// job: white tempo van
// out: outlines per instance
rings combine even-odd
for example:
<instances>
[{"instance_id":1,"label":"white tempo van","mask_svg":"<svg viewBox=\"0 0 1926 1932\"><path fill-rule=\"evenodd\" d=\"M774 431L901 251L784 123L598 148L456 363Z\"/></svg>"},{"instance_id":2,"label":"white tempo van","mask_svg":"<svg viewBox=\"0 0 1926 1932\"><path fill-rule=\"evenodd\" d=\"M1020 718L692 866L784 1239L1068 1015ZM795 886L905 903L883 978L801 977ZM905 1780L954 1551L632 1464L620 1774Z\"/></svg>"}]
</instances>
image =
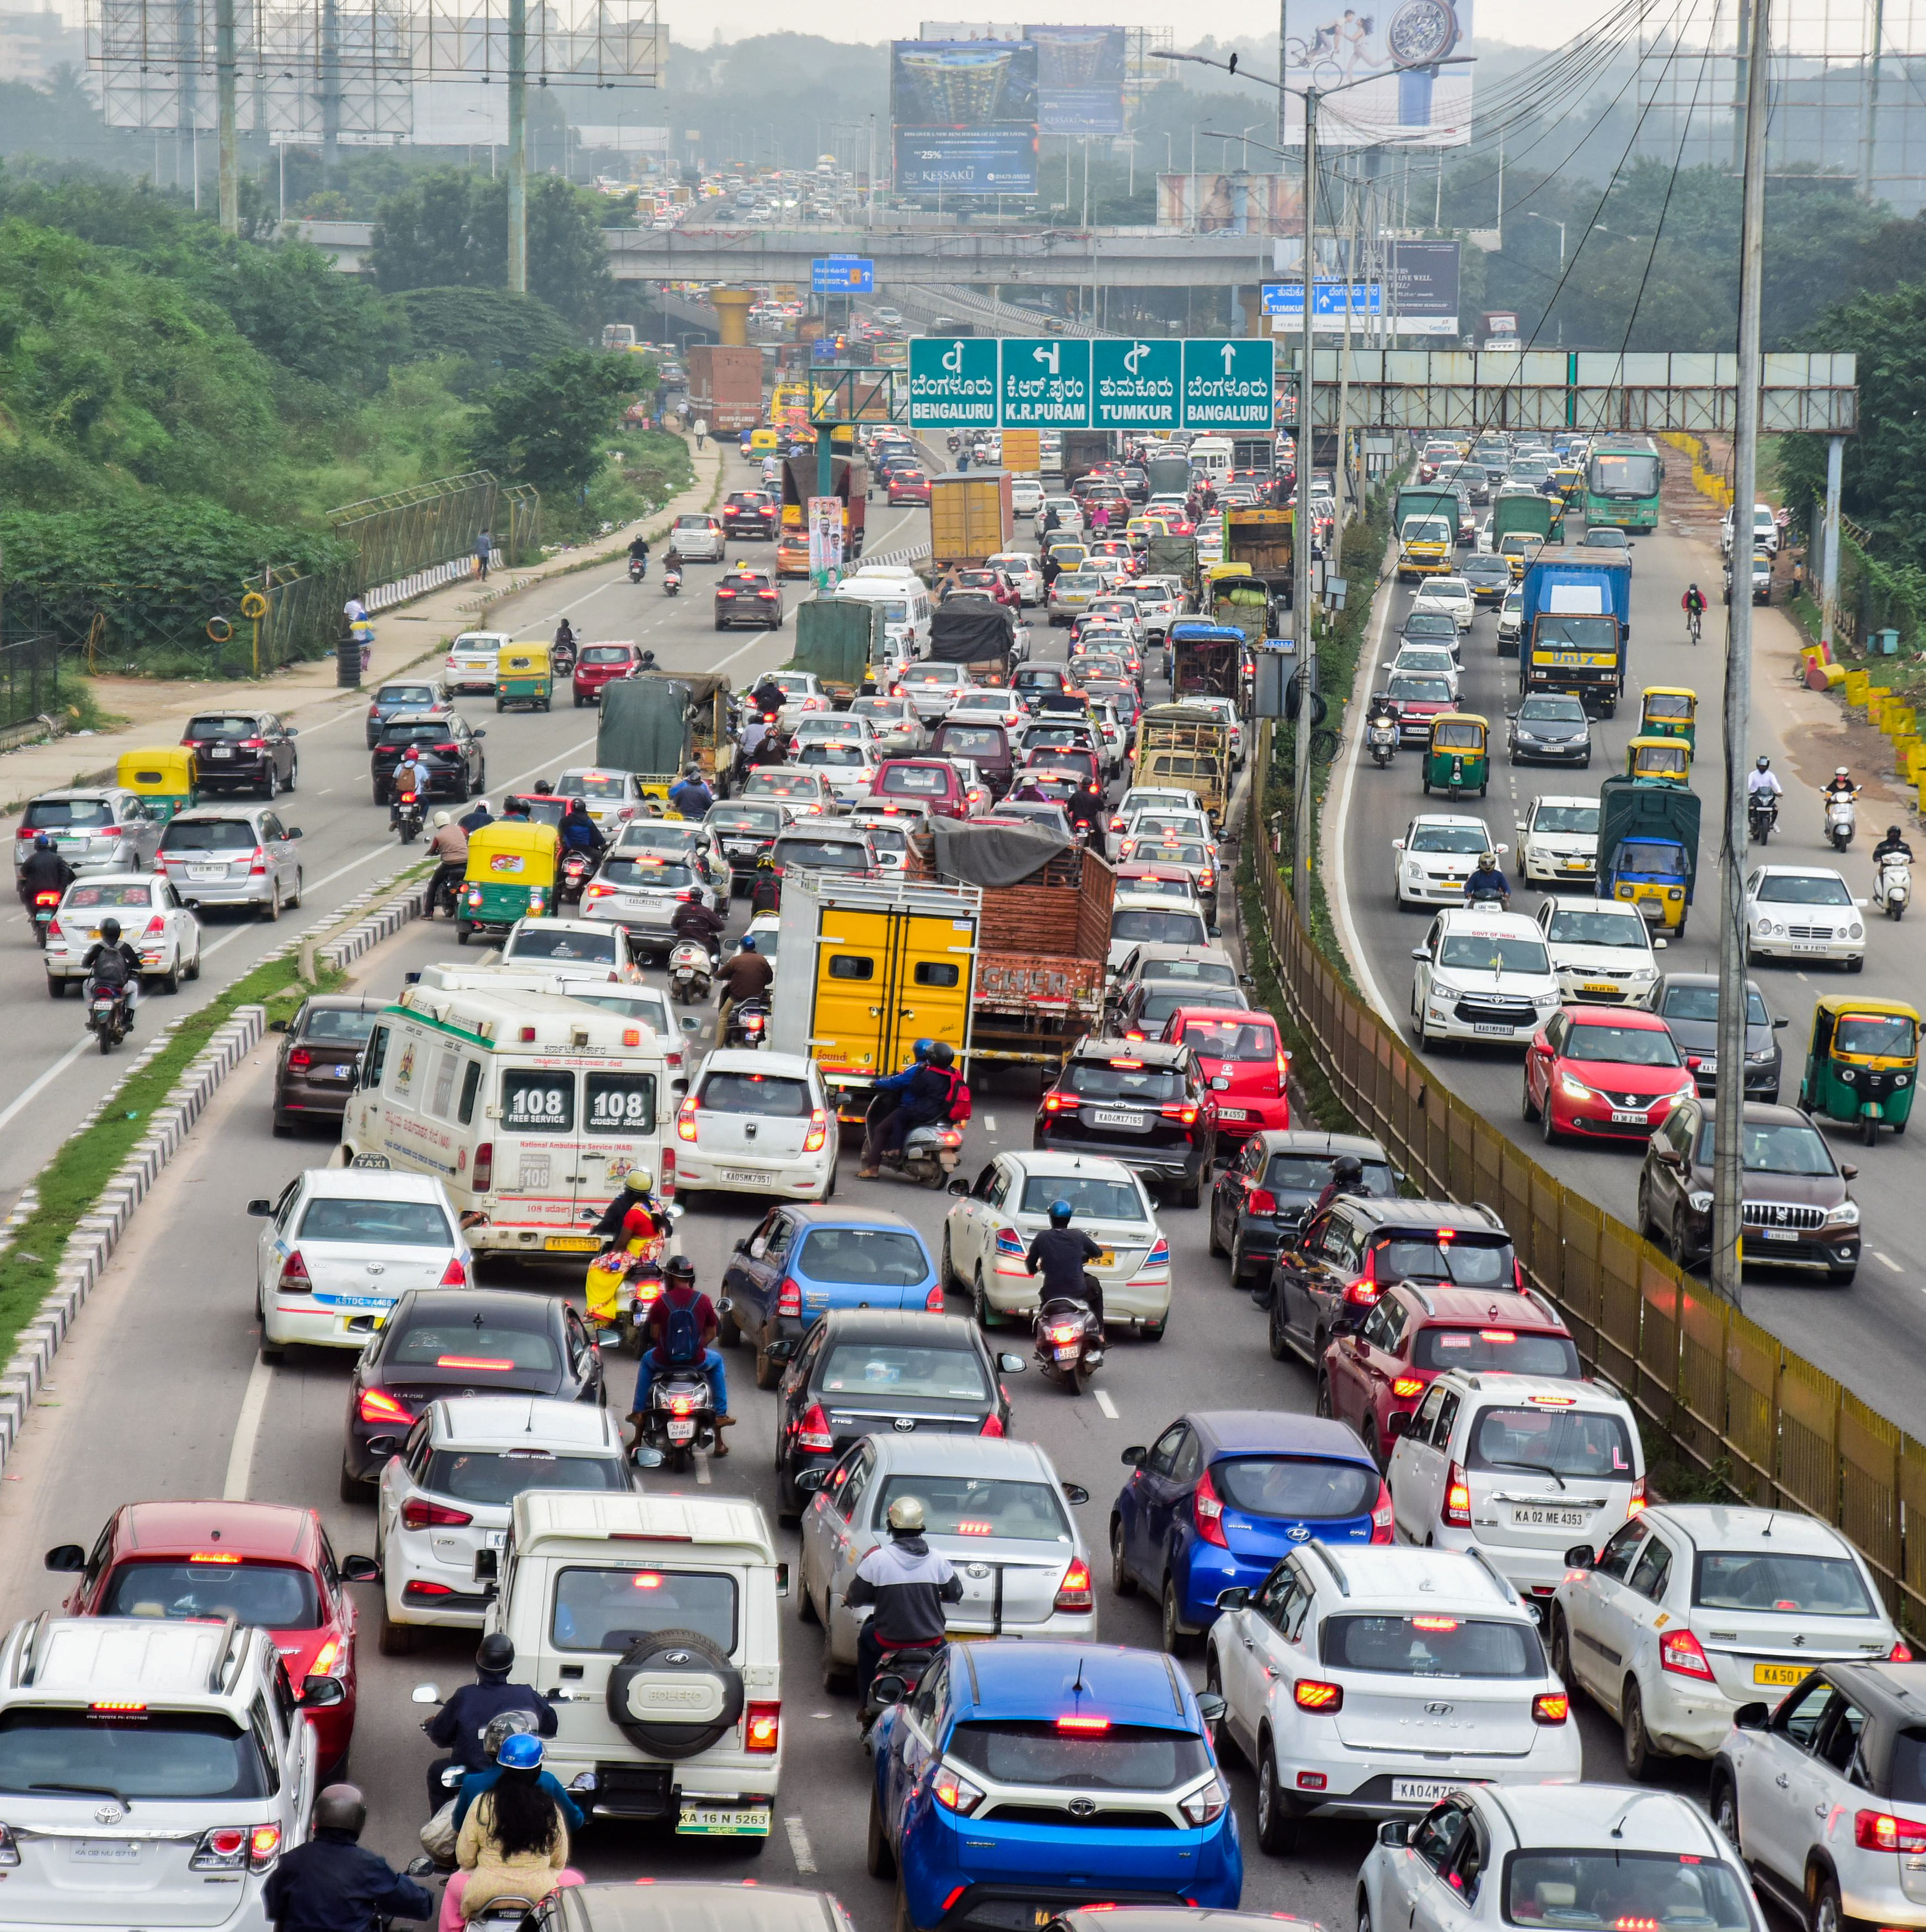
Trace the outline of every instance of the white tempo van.
<instances>
[{"instance_id":1,"label":"white tempo van","mask_svg":"<svg viewBox=\"0 0 1926 1932\"><path fill-rule=\"evenodd\" d=\"M914 573L906 568L900 572L864 570L843 580L831 594L840 598L859 599L882 606L886 644L901 662L913 662L924 654L930 638L932 608L927 589Z\"/></svg>"},{"instance_id":2,"label":"white tempo van","mask_svg":"<svg viewBox=\"0 0 1926 1932\"><path fill-rule=\"evenodd\" d=\"M1192 442L1187 453L1194 476L1202 475L1215 484L1222 482L1233 466L1233 448L1230 440L1217 437L1199 437Z\"/></svg>"},{"instance_id":3,"label":"white tempo van","mask_svg":"<svg viewBox=\"0 0 1926 1932\"><path fill-rule=\"evenodd\" d=\"M634 1017L589 1006L579 999L535 992L457 990L412 986L376 1022L344 1118L340 1162L379 1155L395 1167L433 1174L443 1182L458 1212L477 1217L463 1231L476 1252L594 1253L602 1244L589 1230L634 1167L652 1170L664 1198L673 1194L674 1150L663 1139L677 1100L668 1054L679 1047Z\"/></svg>"}]
</instances>

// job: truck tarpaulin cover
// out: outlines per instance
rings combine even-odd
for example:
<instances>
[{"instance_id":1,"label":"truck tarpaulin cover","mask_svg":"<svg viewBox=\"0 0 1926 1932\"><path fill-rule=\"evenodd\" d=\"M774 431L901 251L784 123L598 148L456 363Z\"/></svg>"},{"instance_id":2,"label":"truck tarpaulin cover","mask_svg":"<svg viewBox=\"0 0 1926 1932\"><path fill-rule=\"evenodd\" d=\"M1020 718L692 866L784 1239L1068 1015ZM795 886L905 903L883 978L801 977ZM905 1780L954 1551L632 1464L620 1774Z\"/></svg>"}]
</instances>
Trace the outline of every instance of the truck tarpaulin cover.
<instances>
[{"instance_id":1,"label":"truck tarpaulin cover","mask_svg":"<svg viewBox=\"0 0 1926 1932\"><path fill-rule=\"evenodd\" d=\"M932 615L930 659L945 663L967 663L1007 657L1014 643L1013 622L1003 606L989 598L956 598L943 603Z\"/></svg>"},{"instance_id":2,"label":"truck tarpaulin cover","mask_svg":"<svg viewBox=\"0 0 1926 1932\"><path fill-rule=\"evenodd\" d=\"M595 754L598 764L650 776L677 772L684 762L687 736L687 721L693 694L688 683L669 678L620 679L604 687Z\"/></svg>"},{"instance_id":3,"label":"truck tarpaulin cover","mask_svg":"<svg viewBox=\"0 0 1926 1932\"><path fill-rule=\"evenodd\" d=\"M1032 876L1072 846L1073 840L1043 826L1028 824L993 825L938 818L933 820L936 869L940 877L985 887L1013 886Z\"/></svg>"}]
</instances>

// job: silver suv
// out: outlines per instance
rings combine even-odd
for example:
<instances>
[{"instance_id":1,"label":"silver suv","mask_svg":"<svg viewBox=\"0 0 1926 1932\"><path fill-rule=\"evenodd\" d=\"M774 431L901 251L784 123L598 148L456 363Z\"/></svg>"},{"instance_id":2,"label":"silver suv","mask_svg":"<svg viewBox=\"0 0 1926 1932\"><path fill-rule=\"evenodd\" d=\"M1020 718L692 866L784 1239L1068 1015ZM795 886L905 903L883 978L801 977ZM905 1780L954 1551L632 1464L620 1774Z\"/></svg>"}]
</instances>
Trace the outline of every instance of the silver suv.
<instances>
[{"instance_id":1,"label":"silver suv","mask_svg":"<svg viewBox=\"0 0 1926 1932\"><path fill-rule=\"evenodd\" d=\"M43 794L29 802L22 815L13 842L13 862L16 880L37 836L43 833L51 839L57 853L76 874L145 871L151 866L162 835L163 821L139 795L118 787L64 788Z\"/></svg>"},{"instance_id":2,"label":"silver suv","mask_svg":"<svg viewBox=\"0 0 1926 1932\"><path fill-rule=\"evenodd\" d=\"M268 920L278 919L282 908L300 905L304 886L298 850L301 829L286 827L271 806L201 806L177 814L167 825L160 842L159 856L169 880L190 909L229 904L257 907Z\"/></svg>"}]
</instances>

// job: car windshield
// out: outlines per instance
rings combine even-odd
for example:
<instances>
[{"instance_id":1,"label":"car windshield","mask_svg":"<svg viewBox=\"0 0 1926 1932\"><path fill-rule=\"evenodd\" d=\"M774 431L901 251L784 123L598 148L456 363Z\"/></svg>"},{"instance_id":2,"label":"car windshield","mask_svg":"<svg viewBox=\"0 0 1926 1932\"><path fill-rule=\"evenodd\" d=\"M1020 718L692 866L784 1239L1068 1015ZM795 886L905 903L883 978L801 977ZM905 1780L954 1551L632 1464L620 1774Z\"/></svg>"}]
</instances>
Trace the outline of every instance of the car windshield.
<instances>
[{"instance_id":1,"label":"car windshield","mask_svg":"<svg viewBox=\"0 0 1926 1932\"><path fill-rule=\"evenodd\" d=\"M980 1402L989 1395L978 1356L969 1349L854 1340L834 1342L826 1350L819 1388L826 1395L871 1395Z\"/></svg>"},{"instance_id":2,"label":"car windshield","mask_svg":"<svg viewBox=\"0 0 1926 1932\"><path fill-rule=\"evenodd\" d=\"M549 1450L531 1446L503 1451L440 1450L431 1454L421 1486L433 1492L482 1506L505 1507L525 1490L540 1489L625 1493L631 1488L628 1471L620 1456L558 1455Z\"/></svg>"},{"instance_id":3,"label":"car windshield","mask_svg":"<svg viewBox=\"0 0 1926 1932\"><path fill-rule=\"evenodd\" d=\"M1068 1201L1075 1218L1103 1222L1145 1222L1149 1219L1135 1182L1127 1179L1106 1179L1081 1174L1050 1177L1029 1176L1026 1178L1018 1212L1031 1216L1046 1216L1054 1202Z\"/></svg>"},{"instance_id":4,"label":"car windshield","mask_svg":"<svg viewBox=\"0 0 1926 1932\"><path fill-rule=\"evenodd\" d=\"M1512 1923L1554 1932L1749 1932L1757 1922L1747 1904L1745 1888L1729 1868L1716 1856L1613 1850L1565 1852L1522 1851L1512 1855L1505 1865L1505 1915Z\"/></svg>"},{"instance_id":5,"label":"car windshield","mask_svg":"<svg viewBox=\"0 0 1926 1932\"><path fill-rule=\"evenodd\" d=\"M728 1656L736 1649L737 1583L726 1570L688 1573L642 1568L571 1567L562 1569L555 1582L550 1635L557 1649L574 1652L623 1652L642 1639L664 1630L693 1630Z\"/></svg>"},{"instance_id":6,"label":"car windshield","mask_svg":"<svg viewBox=\"0 0 1926 1932\"><path fill-rule=\"evenodd\" d=\"M1414 1233L1388 1234L1374 1241L1373 1278L1382 1286L1403 1280L1445 1282L1465 1287L1514 1288L1516 1282L1515 1263L1508 1236L1466 1234L1451 1229L1439 1229L1433 1236Z\"/></svg>"},{"instance_id":7,"label":"car windshield","mask_svg":"<svg viewBox=\"0 0 1926 1932\"><path fill-rule=\"evenodd\" d=\"M867 869L870 856L859 840L807 838L786 835L777 841L771 856L778 868L796 867L861 872Z\"/></svg>"},{"instance_id":8,"label":"car windshield","mask_svg":"<svg viewBox=\"0 0 1926 1932\"><path fill-rule=\"evenodd\" d=\"M1583 724L1586 715L1579 700L1564 697L1535 696L1526 698L1520 706L1517 716L1523 721L1559 721Z\"/></svg>"},{"instance_id":9,"label":"car windshield","mask_svg":"<svg viewBox=\"0 0 1926 1932\"><path fill-rule=\"evenodd\" d=\"M295 1036L301 1042L358 1047L365 1044L378 1016L375 1012L325 1007L309 1012Z\"/></svg>"},{"instance_id":10,"label":"car windshield","mask_svg":"<svg viewBox=\"0 0 1926 1932\"><path fill-rule=\"evenodd\" d=\"M557 794L564 796L580 796L603 800L621 800L626 796L626 779L622 774L596 772L564 775L556 786Z\"/></svg>"},{"instance_id":11,"label":"car windshield","mask_svg":"<svg viewBox=\"0 0 1926 1932\"><path fill-rule=\"evenodd\" d=\"M440 1370L470 1373L504 1373L515 1371L553 1372L558 1366L555 1346L547 1333L536 1330L489 1324L480 1315L473 1319L418 1324L396 1335L382 1353L382 1369L405 1376L409 1370Z\"/></svg>"},{"instance_id":12,"label":"car windshield","mask_svg":"<svg viewBox=\"0 0 1926 1932\"><path fill-rule=\"evenodd\" d=\"M1298 1520L1353 1518L1369 1510L1378 1498L1379 1484L1376 1471L1359 1462L1304 1457L1254 1456L1228 1456L1211 1463L1209 1477L1226 1505L1253 1516Z\"/></svg>"},{"instance_id":13,"label":"car windshield","mask_svg":"<svg viewBox=\"0 0 1926 1932\"><path fill-rule=\"evenodd\" d=\"M864 746L859 742L825 739L816 739L804 743L797 755L797 764L804 766L860 770L867 769L869 761Z\"/></svg>"},{"instance_id":14,"label":"car windshield","mask_svg":"<svg viewBox=\"0 0 1926 1932\"><path fill-rule=\"evenodd\" d=\"M240 739L259 736L262 728L260 718L249 714L201 714L190 720L183 735L187 739Z\"/></svg>"},{"instance_id":15,"label":"car windshield","mask_svg":"<svg viewBox=\"0 0 1926 1932\"><path fill-rule=\"evenodd\" d=\"M1448 614L1414 610L1407 616L1401 634L1406 640L1428 636L1439 636L1454 639L1457 634L1456 619Z\"/></svg>"},{"instance_id":16,"label":"car windshield","mask_svg":"<svg viewBox=\"0 0 1926 1932\"><path fill-rule=\"evenodd\" d=\"M1667 987L1659 1012L1668 1021L1715 1022L1718 1002L1716 982L1697 985L1673 985ZM1761 995L1756 988L1748 988L1747 1017L1748 1027L1767 1027L1771 1019Z\"/></svg>"},{"instance_id":17,"label":"car windshield","mask_svg":"<svg viewBox=\"0 0 1926 1932\"><path fill-rule=\"evenodd\" d=\"M1598 830L1600 808L1595 805L1578 806L1540 805L1532 822L1534 832L1545 833L1565 833L1595 836Z\"/></svg>"},{"instance_id":18,"label":"car windshield","mask_svg":"<svg viewBox=\"0 0 1926 1932\"><path fill-rule=\"evenodd\" d=\"M1111 939L1165 944L1203 945L1209 937L1200 914L1182 910L1149 908L1127 908L1113 914L1110 930Z\"/></svg>"},{"instance_id":19,"label":"car windshield","mask_svg":"<svg viewBox=\"0 0 1926 1932\"><path fill-rule=\"evenodd\" d=\"M97 1613L106 1616L217 1621L233 1615L241 1623L274 1630L319 1628L323 1621L316 1581L308 1571L289 1564L242 1559L229 1552L209 1550L191 1558L136 1560L118 1567Z\"/></svg>"},{"instance_id":20,"label":"car windshield","mask_svg":"<svg viewBox=\"0 0 1926 1932\"><path fill-rule=\"evenodd\" d=\"M1325 1619L1321 1631L1322 1661L1330 1668L1431 1678L1538 1678L1546 1673L1544 1655L1538 1634L1526 1623L1417 1612L1409 1615L1341 1616Z\"/></svg>"},{"instance_id":21,"label":"car windshield","mask_svg":"<svg viewBox=\"0 0 1926 1932\"><path fill-rule=\"evenodd\" d=\"M1447 932L1435 964L1441 968L1544 975L1552 969L1544 945L1538 938Z\"/></svg>"},{"instance_id":22,"label":"car windshield","mask_svg":"<svg viewBox=\"0 0 1926 1932\"><path fill-rule=\"evenodd\" d=\"M996 758L1006 755L1006 745L1001 728L948 725L942 729L939 747L943 754Z\"/></svg>"},{"instance_id":23,"label":"car windshield","mask_svg":"<svg viewBox=\"0 0 1926 1932\"><path fill-rule=\"evenodd\" d=\"M153 887L148 881L109 884L77 884L69 889L61 905L63 911L106 909L147 908L150 905ZM1880 1049L1847 1048L1846 1051L1871 1052Z\"/></svg>"},{"instance_id":24,"label":"car windshield","mask_svg":"<svg viewBox=\"0 0 1926 1932\"><path fill-rule=\"evenodd\" d=\"M114 822L114 812L109 801L97 799L37 800L29 803L21 820L22 830L44 830L69 828L102 826Z\"/></svg>"},{"instance_id":25,"label":"car windshield","mask_svg":"<svg viewBox=\"0 0 1926 1932\"><path fill-rule=\"evenodd\" d=\"M373 702L382 706L430 707L438 701L439 693L428 686L384 686Z\"/></svg>"},{"instance_id":26,"label":"car windshield","mask_svg":"<svg viewBox=\"0 0 1926 1932\"><path fill-rule=\"evenodd\" d=\"M867 1228L817 1228L809 1231L794 1266L797 1274L811 1280L855 1286L902 1288L917 1286L930 1279L931 1264L918 1238L909 1231Z\"/></svg>"},{"instance_id":27,"label":"car windshield","mask_svg":"<svg viewBox=\"0 0 1926 1932\"><path fill-rule=\"evenodd\" d=\"M383 728L381 741L382 747L433 745L448 740L452 727L445 721L407 722L391 722Z\"/></svg>"},{"instance_id":28,"label":"car windshield","mask_svg":"<svg viewBox=\"0 0 1926 1932\"><path fill-rule=\"evenodd\" d=\"M783 1119L807 1119L813 1111L809 1088L802 1078L756 1072L713 1070L705 1078L696 1105L700 1111Z\"/></svg>"},{"instance_id":29,"label":"car windshield","mask_svg":"<svg viewBox=\"0 0 1926 1932\"><path fill-rule=\"evenodd\" d=\"M1406 850L1412 852L1459 854L1480 854L1490 848L1490 836L1481 825L1459 825L1421 824L1414 827L1406 840Z\"/></svg>"},{"instance_id":30,"label":"car windshield","mask_svg":"<svg viewBox=\"0 0 1926 1932\"><path fill-rule=\"evenodd\" d=\"M652 856L612 856L604 860L596 876L604 884L678 891L699 884L699 875L693 866L685 862Z\"/></svg>"},{"instance_id":31,"label":"car windshield","mask_svg":"<svg viewBox=\"0 0 1926 1932\"><path fill-rule=\"evenodd\" d=\"M1843 881L1835 876L1822 874L1767 874L1759 880L1756 896L1760 902L1822 906L1851 906L1853 897Z\"/></svg>"},{"instance_id":32,"label":"car windshield","mask_svg":"<svg viewBox=\"0 0 1926 1932\"><path fill-rule=\"evenodd\" d=\"M1575 1345L1568 1336L1495 1327L1478 1329L1453 1329L1427 1327L1421 1329L1415 1339L1411 1360L1415 1366L1439 1370L1451 1368L1574 1378L1582 1373Z\"/></svg>"},{"instance_id":33,"label":"car windshield","mask_svg":"<svg viewBox=\"0 0 1926 1932\"><path fill-rule=\"evenodd\" d=\"M1388 681L1387 694L1394 703L1449 703L1452 698L1448 680L1441 676L1415 676L1400 673Z\"/></svg>"},{"instance_id":34,"label":"car windshield","mask_svg":"<svg viewBox=\"0 0 1926 1932\"><path fill-rule=\"evenodd\" d=\"M1916 1028L1913 1018L1905 1016L1846 1013L1839 1017L1835 1033L1834 1050L1844 1054L1868 1057L1912 1058L1916 1052Z\"/></svg>"},{"instance_id":35,"label":"car windshield","mask_svg":"<svg viewBox=\"0 0 1926 1932\"><path fill-rule=\"evenodd\" d=\"M1615 1413L1583 1408L1534 1406L1485 1408L1476 1417L1467 1439L1466 1455L1470 1467L1479 1470L1519 1469L1555 1472L1559 1476L1581 1476L1630 1482L1636 1474L1631 1439L1625 1421Z\"/></svg>"},{"instance_id":36,"label":"car windshield","mask_svg":"<svg viewBox=\"0 0 1926 1932\"><path fill-rule=\"evenodd\" d=\"M1693 1602L1700 1606L1722 1610L1869 1618L1879 1614L1858 1568L1848 1557L1751 1550L1723 1552L1701 1550L1696 1560Z\"/></svg>"},{"instance_id":37,"label":"car windshield","mask_svg":"<svg viewBox=\"0 0 1926 1932\"><path fill-rule=\"evenodd\" d=\"M544 921L522 926L514 935L505 956L517 959L549 959L569 962L585 962L613 964L618 959L617 941L613 933L592 933L572 928L556 930Z\"/></svg>"},{"instance_id":38,"label":"car windshield","mask_svg":"<svg viewBox=\"0 0 1926 1932\"><path fill-rule=\"evenodd\" d=\"M1439 646L1427 645L1408 645L1400 648L1397 661L1397 668L1403 673L1448 674L1454 668L1449 652Z\"/></svg>"},{"instance_id":39,"label":"car windshield","mask_svg":"<svg viewBox=\"0 0 1926 1932\"><path fill-rule=\"evenodd\" d=\"M1564 1057L1571 1060L1646 1066L1677 1067L1683 1064L1671 1034L1662 1028L1637 1028L1614 1023L1590 1021L1573 1025L1562 1048Z\"/></svg>"},{"instance_id":40,"label":"car windshield","mask_svg":"<svg viewBox=\"0 0 1926 1932\"><path fill-rule=\"evenodd\" d=\"M1195 985L1234 986L1236 980L1236 970L1228 961L1214 958L1196 959L1154 958L1142 960L1135 968L1135 978L1147 980L1170 980Z\"/></svg>"},{"instance_id":41,"label":"car windshield","mask_svg":"<svg viewBox=\"0 0 1926 1932\"><path fill-rule=\"evenodd\" d=\"M167 851L250 852L262 842L253 823L244 819L195 820L176 818L168 824L160 844Z\"/></svg>"},{"instance_id":42,"label":"car windshield","mask_svg":"<svg viewBox=\"0 0 1926 1932\"><path fill-rule=\"evenodd\" d=\"M1625 949L1649 952L1651 946L1643 920L1636 914L1560 906L1553 909L1547 936L1552 940L1603 948Z\"/></svg>"},{"instance_id":43,"label":"car windshield","mask_svg":"<svg viewBox=\"0 0 1926 1932\"><path fill-rule=\"evenodd\" d=\"M1262 1185L1268 1190L1298 1196L1316 1196L1331 1179L1336 1155L1290 1153L1273 1154L1266 1166ZM1388 1162L1367 1159L1363 1162L1363 1185L1358 1191L1365 1196L1388 1198L1397 1194L1395 1177Z\"/></svg>"},{"instance_id":44,"label":"car windshield","mask_svg":"<svg viewBox=\"0 0 1926 1932\"><path fill-rule=\"evenodd\" d=\"M1111 1723L1101 1730L1064 1730L1053 1719L963 1723L954 1727L946 1753L959 1763L1002 1784L1074 1787L1091 1791L1166 1791L1204 1776L1212 1766L1204 1738L1194 1733Z\"/></svg>"},{"instance_id":45,"label":"car windshield","mask_svg":"<svg viewBox=\"0 0 1926 1932\"><path fill-rule=\"evenodd\" d=\"M1122 1101L1155 1106L1180 1102L1185 1095L1185 1077L1176 1067L1146 1065L1134 1058L1120 1057L1107 1060L1074 1060L1065 1070L1060 1084L1065 1091L1095 1102Z\"/></svg>"},{"instance_id":46,"label":"car windshield","mask_svg":"<svg viewBox=\"0 0 1926 1932\"><path fill-rule=\"evenodd\" d=\"M927 1533L940 1535L1005 1538L1067 1545L1073 1540L1069 1523L1051 1486L1045 1483L985 1477L898 1473L890 1475L877 1492L870 1520L874 1526L885 1522L889 1506L899 1499L914 1497L923 1504Z\"/></svg>"},{"instance_id":47,"label":"car windshield","mask_svg":"<svg viewBox=\"0 0 1926 1932\"><path fill-rule=\"evenodd\" d=\"M1743 1168L1751 1172L1811 1177L1833 1175L1837 1171L1824 1138L1815 1127L1802 1123L1748 1121L1743 1124L1741 1138ZM1701 1165L1711 1166L1715 1125L1708 1119L1700 1131L1697 1158Z\"/></svg>"},{"instance_id":48,"label":"car windshield","mask_svg":"<svg viewBox=\"0 0 1926 1932\"><path fill-rule=\"evenodd\" d=\"M304 1210L298 1232L298 1239L381 1246L450 1247L454 1238L442 1209L433 1202L404 1200L358 1199L322 1196L310 1201Z\"/></svg>"},{"instance_id":49,"label":"car windshield","mask_svg":"<svg viewBox=\"0 0 1926 1932\"><path fill-rule=\"evenodd\" d=\"M110 1795L124 1801L250 1801L265 1798L271 1789L253 1733L220 1713L165 1710L104 1711L25 1705L0 1713L0 1790L23 1794L49 1792L79 1803Z\"/></svg>"},{"instance_id":50,"label":"car windshield","mask_svg":"<svg viewBox=\"0 0 1926 1932\"><path fill-rule=\"evenodd\" d=\"M1242 1064L1275 1064L1282 1053L1276 1031L1268 1021L1259 1020L1245 1022L1185 1021L1182 1039L1202 1060Z\"/></svg>"}]
</instances>

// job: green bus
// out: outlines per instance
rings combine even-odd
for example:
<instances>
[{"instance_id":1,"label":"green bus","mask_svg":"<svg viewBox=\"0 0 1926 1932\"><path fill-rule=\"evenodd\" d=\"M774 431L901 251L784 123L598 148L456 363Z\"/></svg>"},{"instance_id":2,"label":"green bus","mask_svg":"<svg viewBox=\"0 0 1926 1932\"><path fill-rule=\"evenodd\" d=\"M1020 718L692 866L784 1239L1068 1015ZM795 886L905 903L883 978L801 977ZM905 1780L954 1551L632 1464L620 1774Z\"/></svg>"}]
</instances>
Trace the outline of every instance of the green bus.
<instances>
[{"instance_id":1,"label":"green bus","mask_svg":"<svg viewBox=\"0 0 1926 1932\"><path fill-rule=\"evenodd\" d=\"M1631 532L1649 532L1657 528L1663 463L1653 440L1649 436L1619 436L1596 438L1592 444L1585 470L1584 512L1587 524L1615 526Z\"/></svg>"}]
</instances>

